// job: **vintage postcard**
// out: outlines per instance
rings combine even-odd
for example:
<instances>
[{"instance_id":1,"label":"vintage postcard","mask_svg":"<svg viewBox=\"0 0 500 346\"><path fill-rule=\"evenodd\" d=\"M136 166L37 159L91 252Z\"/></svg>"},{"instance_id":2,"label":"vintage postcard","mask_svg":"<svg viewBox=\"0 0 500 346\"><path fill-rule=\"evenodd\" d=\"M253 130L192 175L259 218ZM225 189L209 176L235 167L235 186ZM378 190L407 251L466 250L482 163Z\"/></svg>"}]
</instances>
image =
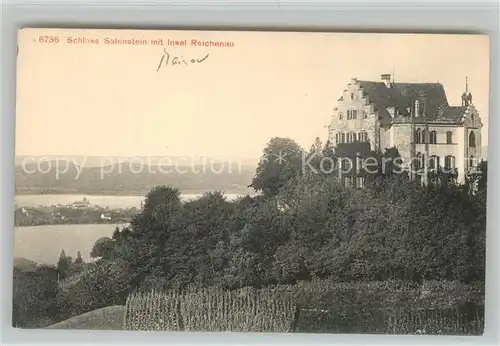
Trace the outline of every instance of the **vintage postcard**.
<instances>
[{"instance_id":1,"label":"vintage postcard","mask_svg":"<svg viewBox=\"0 0 500 346\"><path fill-rule=\"evenodd\" d=\"M234 332L479 335L483 333L484 307L489 80L489 37L482 35L298 32L29 29L19 29L17 65L13 327L24 328L92 329L168 331L230 331Z\"/></svg>"}]
</instances>

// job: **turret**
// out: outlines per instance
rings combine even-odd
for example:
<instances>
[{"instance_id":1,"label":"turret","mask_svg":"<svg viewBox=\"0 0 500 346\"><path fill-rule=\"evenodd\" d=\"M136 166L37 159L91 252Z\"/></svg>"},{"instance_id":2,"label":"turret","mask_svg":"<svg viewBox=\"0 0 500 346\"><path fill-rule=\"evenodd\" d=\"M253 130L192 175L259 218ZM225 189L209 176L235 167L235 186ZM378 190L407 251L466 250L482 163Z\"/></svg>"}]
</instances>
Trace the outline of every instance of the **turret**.
<instances>
[{"instance_id":1,"label":"turret","mask_svg":"<svg viewBox=\"0 0 500 346\"><path fill-rule=\"evenodd\" d=\"M462 94L461 98L463 107L466 107L472 104L472 94L469 92L468 87L468 78L466 77L465 87L465 91Z\"/></svg>"},{"instance_id":2,"label":"turret","mask_svg":"<svg viewBox=\"0 0 500 346\"><path fill-rule=\"evenodd\" d=\"M468 106L467 105L467 96L466 92L463 92L461 98L462 103L462 107Z\"/></svg>"}]
</instances>

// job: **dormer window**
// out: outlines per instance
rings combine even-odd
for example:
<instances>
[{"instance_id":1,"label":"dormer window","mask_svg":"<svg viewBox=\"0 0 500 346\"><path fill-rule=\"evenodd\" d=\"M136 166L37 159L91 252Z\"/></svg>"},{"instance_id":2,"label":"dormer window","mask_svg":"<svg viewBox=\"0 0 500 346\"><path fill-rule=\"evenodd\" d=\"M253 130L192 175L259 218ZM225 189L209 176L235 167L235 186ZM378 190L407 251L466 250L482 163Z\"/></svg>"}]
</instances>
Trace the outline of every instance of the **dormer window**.
<instances>
[{"instance_id":1,"label":"dormer window","mask_svg":"<svg viewBox=\"0 0 500 346\"><path fill-rule=\"evenodd\" d=\"M390 88L391 86L391 74L382 74L381 77L382 82L384 83L387 88Z\"/></svg>"},{"instance_id":2,"label":"dormer window","mask_svg":"<svg viewBox=\"0 0 500 346\"><path fill-rule=\"evenodd\" d=\"M347 119L349 120L356 119L357 117L357 110L355 109L353 110L347 110Z\"/></svg>"},{"instance_id":3,"label":"dormer window","mask_svg":"<svg viewBox=\"0 0 500 346\"><path fill-rule=\"evenodd\" d=\"M387 107L387 110L391 117L394 118L395 116L395 108L393 107Z\"/></svg>"}]
</instances>

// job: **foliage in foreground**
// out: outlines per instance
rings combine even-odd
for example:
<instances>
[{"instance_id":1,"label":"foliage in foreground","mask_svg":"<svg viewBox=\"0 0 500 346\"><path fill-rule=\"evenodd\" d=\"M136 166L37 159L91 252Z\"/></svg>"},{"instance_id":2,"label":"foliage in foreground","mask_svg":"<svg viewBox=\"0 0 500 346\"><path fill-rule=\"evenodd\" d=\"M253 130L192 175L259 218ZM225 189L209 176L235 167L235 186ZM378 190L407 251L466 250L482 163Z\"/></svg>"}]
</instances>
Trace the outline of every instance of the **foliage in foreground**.
<instances>
[{"instance_id":1,"label":"foliage in foreground","mask_svg":"<svg viewBox=\"0 0 500 346\"><path fill-rule=\"evenodd\" d=\"M278 290L268 289L255 290L251 288L229 291L216 288L208 288L201 290L189 290L182 292L171 291L163 292L134 293L127 300L126 306L125 329L130 330L185 331L222 331L245 332L275 332L284 333L293 331L297 310L290 295Z\"/></svg>"},{"instance_id":2,"label":"foliage in foreground","mask_svg":"<svg viewBox=\"0 0 500 346\"><path fill-rule=\"evenodd\" d=\"M336 310L305 309L300 311L296 332L307 333L337 333L346 334L350 333L369 334L386 334L403 335L407 334L460 335L482 335L484 328L484 306L472 306L441 309L411 309L404 307L391 309L385 308L376 309L374 308L361 311L355 307L345 306L344 308Z\"/></svg>"},{"instance_id":3,"label":"foliage in foreground","mask_svg":"<svg viewBox=\"0 0 500 346\"><path fill-rule=\"evenodd\" d=\"M232 202L227 201L221 193L209 193L194 202L180 203L176 190L169 187L159 187L150 193L151 203L131 221L131 226L113 235L114 259L124 262L129 280L126 284L132 291L138 288L150 289L168 286L173 289L181 289L193 284L201 287L218 286L234 289L249 286L258 288L278 284L290 284L315 277L332 279L338 282L400 280L420 282L427 280L439 280L468 282L484 280L486 205L483 195L472 196L455 187L425 188L411 183L398 176L386 178L363 190L347 189L328 177L306 176L293 179L274 197L248 197Z\"/></svg>"},{"instance_id":4,"label":"foliage in foreground","mask_svg":"<svg viewBox=\"0 0 500 346\"><path fill-rule=\"evenodd\" d=\"M15 289L15 315L22 326L44 323L32 321L22 310L35 311L42 317L54 308L62 319L106 306L124 304L129 293L139 289L183 290L193 285L201 289L216 286L229 290L266 288L277 285L292 285L298 293L292 302L307 310L306 301L315 312L319 309L342 311L352 316L363 316L369 309L398 308L409 310L418 302L428 304L422 309L443 309L476 299L475 304L482 304L484 280L486 219L486 175L475 176L477 189L473 195L467 186L440 185L424 187L410 181L403 175L374 176L362 190L349 189L327 175L303 174L298 167L298 147L289 141L277 140L269 144L284 145L292 161L260 165L252 185L263 192L263 196L245 197L229 203L220 192L207 193L198 200L181 203L179 190L169 186L157 186L147 195L144 207L131 221L130 226L114 232L112 239L101 240L96 246L95 255L101 257L91 272L86 272L67 290L50 290L56 279L42 286L33 283L43 277L27 278L20 274ZM171 307L179 298L157 298L152 311L165 310L182 317L182 312ZM188 303L183 303L188 328L213 328L209 322L189 317ZM191 299L213 306L212 299L201 293ZM170 316L161 328L180 328ZM143 317L140 328L158 328ZM266 156L274 156L280 148L266 148ZM24 289L20 282L27 279L30 289ZM354 310L344 311L342 305L354 306ZM405 288L397 288L398 281L405 282ZM392 319L392 325L404 318ZM314 152L321 153L317 144ZM62 260L60 269L66 266Z\"/></svg>"},{"instance_id":5,"label":"foliage in foreground","mask_svg":"<svg viewBox=\"0 0 500 346\"><path fill-rule=\"evenodd\" d=\"M126 304L125 330L171 331L218 331L263 332L366 333L397 334L482 334L484 319L484 307L470 302L461 302L451 306L443 303L435 304L434 297L427 298L417 296L422 291L417 287L412 287L411 283L368 283L357 288L351 284L319 282L315 284L306 283L298 285L278 286L262 289L247 288L229 291L214 287L180 292L172 290L163 291L136 292L129 296ZM370 292L370 288L378 292L366 297L362 294ZM391 300L390 295L399 293L399 299ZM374 299L382 297L382 304ZM321 292L328 292L327 296L321 296ZM441 290L447 288L438 284ZM450 296L457 292L449 291Z\"/></svg>"}]
</instances>

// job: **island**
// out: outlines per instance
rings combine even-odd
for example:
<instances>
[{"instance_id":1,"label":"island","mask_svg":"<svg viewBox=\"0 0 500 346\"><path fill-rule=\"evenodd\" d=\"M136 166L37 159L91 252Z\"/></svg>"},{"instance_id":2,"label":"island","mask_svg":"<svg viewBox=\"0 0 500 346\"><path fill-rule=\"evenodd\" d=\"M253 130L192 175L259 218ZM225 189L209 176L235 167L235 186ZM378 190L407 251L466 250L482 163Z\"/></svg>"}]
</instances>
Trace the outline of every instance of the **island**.
<instances>
[{"instance_id":1,"label":"island","mask_svg":"<svg viewBox=\"0 0 500 346\"><path fill-rule=\"evenodd\" d=\"M53 225L54 224L97 224L101 223L116 224L126 223L138 213L139 209L135 207L127 208L113 208L103 207L96 205L92 205L85 196L82 201L76 201L68 205L63 205L59 204L47 206L25 207L27 206L15 208L15 214L14 223L16 227L23 226Z\"/></svg>"}]
</instances>

